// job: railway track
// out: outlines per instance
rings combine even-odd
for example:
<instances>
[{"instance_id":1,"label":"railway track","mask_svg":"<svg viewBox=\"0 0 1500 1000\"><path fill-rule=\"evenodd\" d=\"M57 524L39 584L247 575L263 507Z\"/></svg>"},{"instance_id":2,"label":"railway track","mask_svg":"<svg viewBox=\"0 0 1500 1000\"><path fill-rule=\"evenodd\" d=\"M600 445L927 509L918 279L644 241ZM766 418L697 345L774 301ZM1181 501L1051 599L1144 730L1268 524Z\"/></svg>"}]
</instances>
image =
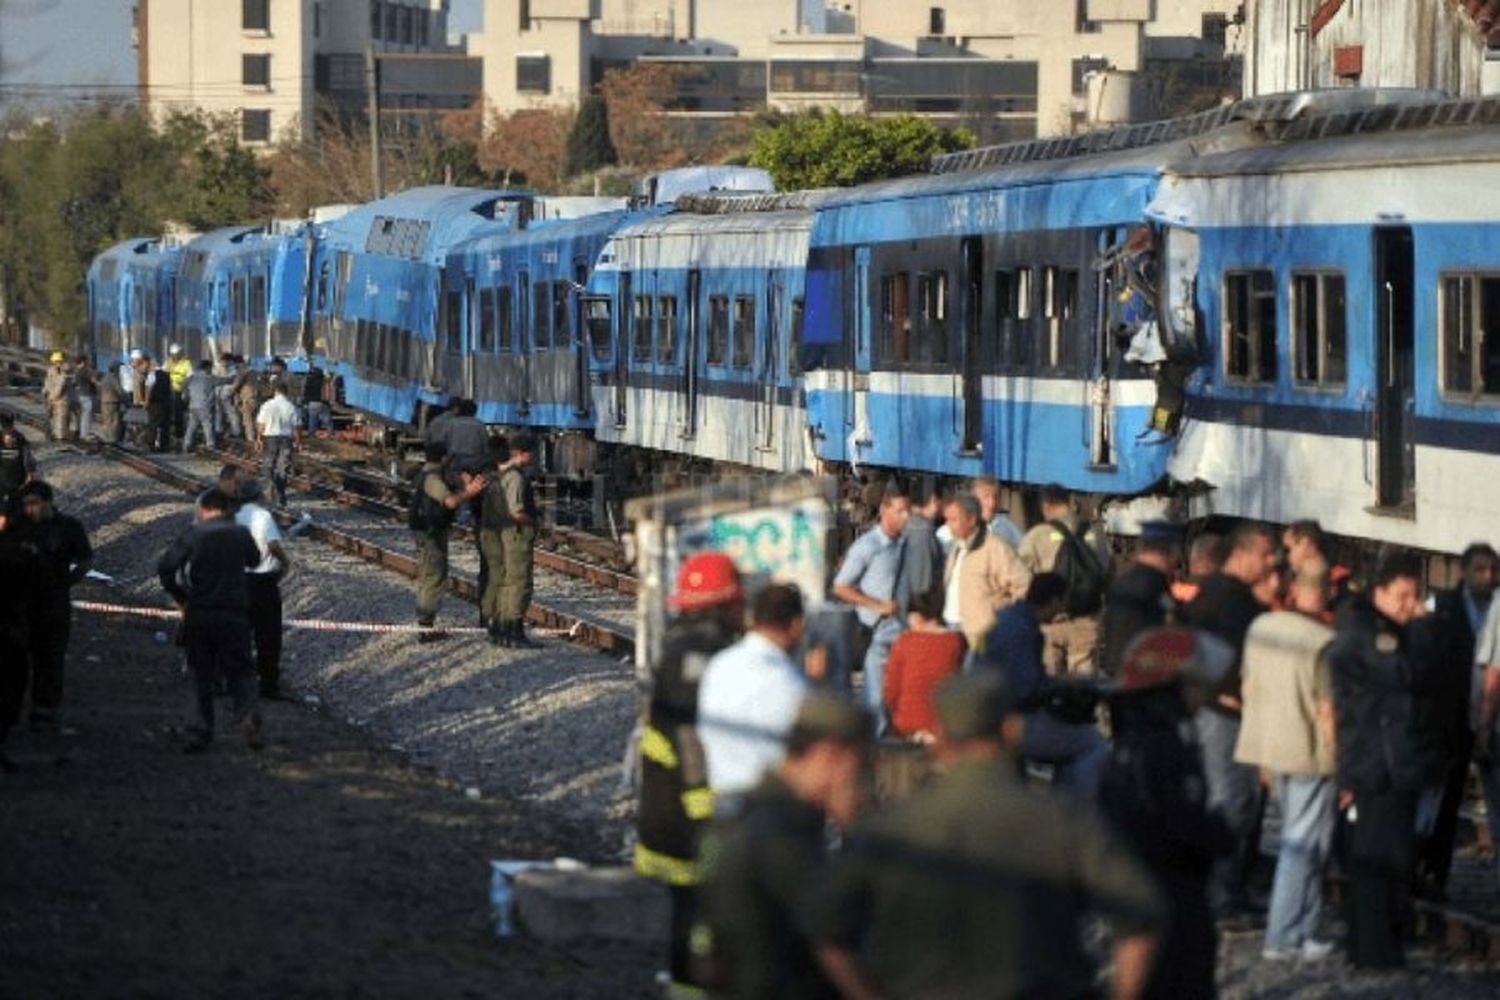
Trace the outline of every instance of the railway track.
<instances>
[{"instance_id":1,"label":"railway track","mask_svg":"<svg viewBox=\"0 0 1500 1000\"><path fill-rule=\"evenodd\" d=\"M626 655L634 649L633 631L599 617L534 599L528 611L528 620L538 626L563 633L571 640L613 655ZM374 565L413 579L417 574L417 559L351 531L316 521L306 522L282 508L275 513L284 527L297 526L301 535L357 557ZM120 447L101 444L99 454L155 480L188 493L197 493L212 484L167 462ZM10 413L19 422L45 430L45 419L32 410L7 401L0 403L0 412ZM475 581L450 574L448 589L459 597L476 605L480 596ZM600 575L598 568L582 564L570 575L593 583L589 574ZM248 466L255 464L243 457L221 452L215 456ZM388 515L393 508L376 505L374 512Z\"/></svg>"}]
</instances>

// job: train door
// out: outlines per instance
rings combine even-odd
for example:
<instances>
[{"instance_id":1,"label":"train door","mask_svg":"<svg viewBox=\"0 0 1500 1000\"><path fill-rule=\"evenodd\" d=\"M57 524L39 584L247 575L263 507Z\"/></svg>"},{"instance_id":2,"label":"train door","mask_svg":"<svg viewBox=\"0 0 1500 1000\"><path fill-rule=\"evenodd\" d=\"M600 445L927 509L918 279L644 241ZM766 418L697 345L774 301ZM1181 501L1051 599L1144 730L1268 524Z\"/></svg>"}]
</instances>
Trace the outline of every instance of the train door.
<instances>
[{"instance_id":1,"label":"train door","mask_svg":"<svg viewBox=\"0 0 1500 1000\"><path fill-rule=\"evenodd\" d=\"M767 323L764 341L766 346L762 362L758 404L756 408L757 436L757 447L763 450L771 450L774 446L775 409L778 381L778 371L780 324L780 311L784 297L781 276L774 272L767 274L766 307Z\"/></svg>"},{"instance_id":2,"label":"train door","mask_svg":"<svg viewBox=\"0 0 1500 1000\"><path fill-rule=\"evenodd\" d=\"M1409 227L1389 227L1375 230L1375 290L1377 297L1376 435L1377 439L1377 505L1384 508L1407 508L1415 504L1415 469L1413 440L1414 346L1414 261L1412 235Z\"/></svg>"},{"instance_id":3,"label":"train door","mask_svg":"<svg viewBox=\"0 0 1500 1000\"><path fill-rule=\"evenodd\" d=\"M587 260L575 259L572 295L573 313L576 318L572 343L575 359L575 416L586 418L590 405L588 354L588 339L585 335L585 326L581 295L587 284L589 269Z\"/></svg>"},{"instance_id":4,"label":"train door","mask_svg":"<svg viewBox=\"0 0 1500 1000\"><path fill-rule=\"evenodd\" d=\"M870 266L871 255L869 247L856 247L854 253L854 276L851 292L853 346L850 390L853 404L852 427L856 442L868 443L870 436L868 414L869 374L871 363ZM849 454L849 460L858 463L858 454Z\"/></svg>"},{"instance_id":5,"label":"train door","mask_svg":"<svg viewBox=\"0 0 1500 1000\"><path fill-rule=\"evenodd\" d=\"M681 434L684 438L691 439L696 434L699 385L699 340L701 321L701 270L693 269L688 272L686 290L687 328L683 362L684 391Z\"/></svg>"},{"instance_id":6,"label":"train door","mask_svg":"<svg viewBox=\"0 0 1500 1000\"><path fill-rule=\"evenodd\" d=\"M1088 344L1087 369L1090 377L1086 382L1088 394L1090 464L1095 467L1112 467L1115 463L1113 410L1111 372L1114 365L1109 304L1113 293L1113 286L1106 272L1097 272L1093 303L1093 335ZM1106 254L1118 235L1123 247L1129 245L1129 236L1123 232L1115 234L1103 229L1092 246L1087 248L1091 256ZM1077 283L1090 271L1086 267L1078 272L1067 272L1075 287L1070 291L1065 288L1061 301L1072 304L1056 311L1079 310Z\"/></svg>"},{"instance_id":7,"label":"train door","mask_svg":"<svg viewBox=\"0 0 1500 1000\"><path fill-rule=\"evenodd\" d=\"M969 236L962 241L964 307L963 311L962 388L963 421L961 449L967 452L978 452L982 446L983 424L983 403L982 380L983 365L981 337L984 269L982 238Z\"/></svg>"},{"instance_id":8,"label":"train door","mask_svg":"<svg viewBox=\"0 0 1500 1000\"><path fill-rule=\"evenodd\" d=\"M632 276L630 271L620 271L619 275L616 312L617 317L614 358L615 409L614 420L617 427L625 427L627 422L628 374L628 356L631 349L634 317L632 305Z\"/></svg>"},{"instance_id":9,"label":"train door","mask_svg":"<svg viewBox=\"0 0 1500 1000\"><path fill-rule=\"evenodd\" d=\"M516 344L520 359L520 397L517 401L519 413L524 416L530 413L532 361L532 352L535 348L533 308L544 308L543 304L533 304L528 270L518 272L516 297L518 302L518 319L516 331Z\"/></svg>"}]
</instances>

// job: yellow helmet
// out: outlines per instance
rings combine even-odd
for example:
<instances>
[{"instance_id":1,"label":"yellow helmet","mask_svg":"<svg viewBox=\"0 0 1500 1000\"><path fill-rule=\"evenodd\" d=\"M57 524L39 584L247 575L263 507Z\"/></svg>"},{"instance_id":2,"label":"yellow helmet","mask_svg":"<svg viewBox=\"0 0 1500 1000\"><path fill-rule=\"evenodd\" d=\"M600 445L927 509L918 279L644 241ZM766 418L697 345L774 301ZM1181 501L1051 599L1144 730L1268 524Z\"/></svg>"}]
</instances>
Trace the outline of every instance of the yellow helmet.
<instances>
[{"instance_id":1,"label":"yellow helmet","mask_svg":"<svg viewBox=\"0 0 1500 1000\"><path fill-rule=\"evenodd\" d=\"M50 363L57 363L64 362L66 359L64 353L60 352L53 352L50 356Z\"/></svg>"}]
</instances>

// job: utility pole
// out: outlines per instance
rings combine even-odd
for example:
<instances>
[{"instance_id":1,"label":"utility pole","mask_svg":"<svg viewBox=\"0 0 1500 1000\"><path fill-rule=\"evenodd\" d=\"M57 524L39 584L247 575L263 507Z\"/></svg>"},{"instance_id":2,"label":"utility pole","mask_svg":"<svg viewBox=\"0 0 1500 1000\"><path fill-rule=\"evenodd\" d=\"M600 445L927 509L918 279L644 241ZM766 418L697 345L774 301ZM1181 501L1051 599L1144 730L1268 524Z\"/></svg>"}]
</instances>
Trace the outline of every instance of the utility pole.
<instances>
[{"instance_id":1,"label":"utility pole","mask_svg":"<svg viewBox=\"0 0 1500 1000\"><path fill-rule=\"evenodd\" d=\"M375 200L383 197L383 185L379 113L379 90L380 76L378 60L373 47L367 47L365 55L365 72L368 101L367 113L369 118L372 180Z\"/></svg>"}]
</instances>

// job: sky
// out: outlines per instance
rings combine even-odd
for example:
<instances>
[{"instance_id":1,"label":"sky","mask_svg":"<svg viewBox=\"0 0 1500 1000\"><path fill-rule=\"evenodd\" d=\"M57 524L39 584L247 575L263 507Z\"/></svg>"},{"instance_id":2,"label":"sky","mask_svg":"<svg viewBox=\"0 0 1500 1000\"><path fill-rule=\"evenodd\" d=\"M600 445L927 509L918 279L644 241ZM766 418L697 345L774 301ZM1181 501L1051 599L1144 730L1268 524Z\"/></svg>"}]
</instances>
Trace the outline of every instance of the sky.
<instances>
[{"instance_id":1,"label":"sky","mask_svg":"<svg viewBox=\"0 0 1500 1000\"><path fill-rule=\"evenodd\" d=\"M133 0L0 0L0 109L13 102L38 103L38 98L77 102L100 90L132 96L136 77L135 52L131 44L131 15ZM456 31L476 31L482 24L482 0L451 0L451 28ZM324 0L333 3L349 3L357 0Z\"/></svg>"}]
</instances>

